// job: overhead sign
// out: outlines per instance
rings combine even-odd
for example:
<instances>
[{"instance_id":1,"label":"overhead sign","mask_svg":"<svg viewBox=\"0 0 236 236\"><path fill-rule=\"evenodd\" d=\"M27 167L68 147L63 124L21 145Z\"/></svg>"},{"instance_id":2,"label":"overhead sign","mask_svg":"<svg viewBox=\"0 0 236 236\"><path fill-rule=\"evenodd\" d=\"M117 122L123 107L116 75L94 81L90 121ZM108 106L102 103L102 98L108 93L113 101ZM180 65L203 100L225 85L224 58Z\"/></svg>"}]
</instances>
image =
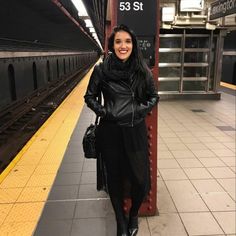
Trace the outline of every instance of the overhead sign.
<instances>
[{"instance_id":1,"label":"overhead sign","mask_svg":"<svg viewBox=\"0 0 236 236\"><path fill-rule=\"evenodd\" d=\"M180 11L185 12L197 12L202 11L204 6L204 2L203 1L205 0L181 0L180 3Z\"/></svg>"},{"instance_id":2,"label":"overhead sign","mask_svg":"<svg viewBox=\"0 0 236 236\"><path fill-rule=\"evenodd\" d=\"M156 30L157 26L156 25L157 3L158 0L147 0L137 1L131 0L125 1L119 0L118 2L118 6L117 23L120 24L124 24L126 25L133 30L136 34L137 35L151 36L156 34Z\"/></svg>"},{"instance_id":3,"label":"overhead sign","mask_svg":"<svg viewBox=\"0 0 236 236\"><path fill-rule=\"evenodd\" d=\"M212 20L225 16L236 13L236 0L219 0L211 4L210 15L210 20Z\"/></svg>"}]
</instances>

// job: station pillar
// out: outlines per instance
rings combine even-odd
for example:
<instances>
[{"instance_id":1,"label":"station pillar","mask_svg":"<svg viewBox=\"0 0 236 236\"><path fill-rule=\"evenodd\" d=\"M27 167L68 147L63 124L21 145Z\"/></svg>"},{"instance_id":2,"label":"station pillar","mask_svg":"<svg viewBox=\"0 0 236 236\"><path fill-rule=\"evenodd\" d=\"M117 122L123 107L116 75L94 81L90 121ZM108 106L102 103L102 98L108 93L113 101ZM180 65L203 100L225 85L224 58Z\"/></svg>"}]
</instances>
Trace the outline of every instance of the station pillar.
<instances>
[{"instance_id":1,"label":"station pillar","mask_svg":"<svg viewBox=\"0 0 236 236\"><path fill-rule=\"evenodd\" d=\"M134 31L137 36L140 49L147 64L151 70L156 84L158 83L158 69L159 33L159 0L141 0L137 1L133 0L129 0L125 1L121 0L110 0L109 4L109 19L106 24L106 39L110 34L113 27L120 24L124 24ZM158 141L157 143L158 134L157 136L158 126L158 109L156 105L146 118L146 122L148 130L150 171L151 185L151 189L141 207L139 213L140 216L149 216L158 214L157 201L157 149ZM128 211L130 207L130 199L124 199L124 207L125 211Z\"/></svg>"}]
</instances>

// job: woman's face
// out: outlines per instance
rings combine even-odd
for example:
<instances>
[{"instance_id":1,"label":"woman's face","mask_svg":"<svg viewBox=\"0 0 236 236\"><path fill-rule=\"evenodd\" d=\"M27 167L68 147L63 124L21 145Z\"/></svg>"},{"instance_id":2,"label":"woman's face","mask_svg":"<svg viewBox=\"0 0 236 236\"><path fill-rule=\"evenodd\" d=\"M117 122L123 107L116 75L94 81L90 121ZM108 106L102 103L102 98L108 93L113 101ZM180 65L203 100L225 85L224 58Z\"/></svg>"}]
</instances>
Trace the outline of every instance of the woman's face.
<instances>
[{"instance_id":1,"label":"woman's face","mask_svg":"<svg viewBox=\"0 0 236 236\"><path fill-rule=\"evenodd\" d=\"M116 55L120 60L125 61L128 59L132 52L133 45L132 43L132 39L130 34L124 31L120 31L116 33L114 39L114 50Z\"/></svg>"}]
</instances>

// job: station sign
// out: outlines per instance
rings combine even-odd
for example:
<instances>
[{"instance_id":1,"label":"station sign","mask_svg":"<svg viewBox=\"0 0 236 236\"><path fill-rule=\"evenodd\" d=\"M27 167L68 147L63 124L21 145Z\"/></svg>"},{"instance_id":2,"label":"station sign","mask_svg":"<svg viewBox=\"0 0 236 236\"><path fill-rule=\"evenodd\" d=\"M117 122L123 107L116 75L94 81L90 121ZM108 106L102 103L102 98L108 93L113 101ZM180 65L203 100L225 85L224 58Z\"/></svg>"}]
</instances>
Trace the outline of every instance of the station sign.
<instances>
[{"instance_id":1,"label":"station sign","mask_svg":"<svg viewBox=\"0 0 236 236\"><path fill-rule=\"evenodd\" d=\"M157 26L156 23L157 5L157 1L159 0L142 0L137 1L131 0L125 1L119 0L118 2L117 23L120 24L124 24L134 31L136 35L140 35L147 36L156 35L156 30Z\"/></svg>"},{"instance_id":2,"label":"station sign","mask_svg":"<svg viewBox=\"0 0 236 236\"><path fill-rule=\"evenodd\" d=\"M219 0L217 1L216 1L211 4L210 15L210 20L212 20L229 15L236 13L236 0Z\"/></svg>"}]
</instances>

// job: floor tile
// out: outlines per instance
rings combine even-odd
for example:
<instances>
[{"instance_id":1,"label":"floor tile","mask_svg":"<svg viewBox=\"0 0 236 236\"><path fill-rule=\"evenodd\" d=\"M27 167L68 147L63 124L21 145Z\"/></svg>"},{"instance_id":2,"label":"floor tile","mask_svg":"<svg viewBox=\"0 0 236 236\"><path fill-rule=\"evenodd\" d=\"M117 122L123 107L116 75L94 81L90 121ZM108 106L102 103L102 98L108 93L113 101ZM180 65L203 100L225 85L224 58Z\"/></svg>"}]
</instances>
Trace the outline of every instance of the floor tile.
<instances>
[{"instance_id":1,"label":"floor tile","mask_svg":"<svg viewBox=\"0 0 236 236\"><path fill-rule=\"evenodd\" d=\"M232 137L228 136L225 136L221 137L215 137L216 139L217 140L224 143L227 142L233 142L234 140Z\"/></svg>"},{"instance_id":2,"label":"floor tile","mask_svg":"<svg viewBox=\"0 0 236 236\"><path fill-rule=\"evenodd\" d=\"M158 184L157 193L157 207L160 214L163 213L172 213L177 212L177 210L172 199L170 194L166 186L163 181L159 180L158 179L157 186Z\"/></svg>"},{"instance_id":3,"label":"floor tile","mask_svg":"<svg viewBox=\"0 0 236 236\"><path fill-rule=\"evenodd\" d=\"M96 172L83 172L81 176L81 179L80 184L91 184L96 183Z\"/></svg>"},{"instance_id":4,"label":"floor tile","mask_svg":"<svg viewBox=\"0 0 236 236\"><path fill-rule=\"evenodd\" d=\"M235 200L236 200L235 197L236 199L236 194L235 189L236 187L235 180L236 182L235 178L231 178L233 179L219 179L217 180L220 184L228 193L231 197L232 198Z\"/></svg>"},{"instance_id":5,"label":"floor tile","mask_svg":"<svg viewBox=\"0 0 236 236\"><path fill-rule=\"evenodd\" d=\"M57 167L56 169L54 164L44 164L42 165L38 165L35 170L34 173L36 175L42 175L51 174L55 174L57 171Z\"/></svg>"},{"instance_id":6,"label":"floor tile","mask_svg":"<svg viewBox=\"0 0 236 236\"><path fill-rule=\"evenodd\" d=\"M195 137L182 137L180 138L183 143L185 144L190 143L200 143L200 141Z\"/></svg>"},{"instance_id":7,"label":"floor tile","mask_svg":"<svg viewBox=\"0 0 236 236\"><path fill-rule=\"evenodd\" d=\"M198 193L202 193L217 192L225 192L222 186L214 179L207 179L205 180L193 180L191 181L196 189L197 189Z\"/></svg>"},{"instance_id":8,"label":"floor tile","mask_svg":"<svg viewBox=\"0 0 236 236\"><path fill-rule=\"evenodd\" d=\"M5 189L0 189L0 204L5 203L14 203L16 201L20 194L23 189L24 188L7 188Z\"/></svg>"},{"instance_id":9,"label":"floor tile","mask_svg":"<svg viewBox=\"0 0 236 236\"><path fill-rule=\"evenodd\" d=\"M68 220L62 219L64 220L40 220L38 223L38 225L33 235L34 236L63 236L70 235L71 228L72 224L72 220Z\"/></svg>"},{"instance_id":10,"label":"floor tile","mask_svg":"<svg viewBox=\"0 0 236 236\"><path fill-rule=\"evenodd\" d=\"M161 159L173 159L174 158L173 154L169 151L160 151L158 148L158 160Z\"/></svg>"},{"instance_id":11,"label":"floor tile","mask_svg":"<svg viewBox=\"0 0 236 236\"><path fill-rule=\"evenodd\" d=\"M37 221L41 213L41 210L44 204L43 202L36 202L34 203L17 203L12 207L5 220L4 223L9 222L14 222L31 221ZM29 213L30 211L30 215Z\"/></svg>"},{"instance_id":12,"label":"floor tile","mask_svg":"<svg viewBox=\"0 0 236 236\"><path fill-rule=\"evenodd\" d=\"M210 150L219 149L225 149L225 147L222 143L218 142L215 142L207 143L205 141L204 145L208 147Z\"/></svg>"},{"instance_id":13,"label":"floor tile","mask_svg":"<svg viewBox=\"0 0 236 236\"><path fill-rule=\"evenodd\" d=\"M190 159L177 159L177 161L182 168L198 167L203 167L203 166L199 160L195 158L194 159L192 158Z\"/></svg>"},{"instance_id":14,"label":"floor tile","mask_svg":"<svg viewBox=\"0 0 236 236\"><path fill-rule=\"evenodd\" d=\"M44 207L42 214L41 219L46 220L50 220L67 219L71 219L74 217L74 213L76 202L74 201L50 201L52 202L47 202Z\"/></svg>"},{"instance_id":15,"label":"floor tile","mask_svg":"<svg viewBox=\"0 0 236 236\"><path fill-rule=\"evenodd\" d=\"M220 160L222 159L219 158L198 158L199 160L203 165L203 166L208 167L217 167L226 166L224 162Z\"/></svg>"},{"instance_id":16,"label":"floor tile","mask_svg":"<svg viewBox=\"0 0 236 236\"><path fill-rule=\"evenodd\" d=\"M61 185L63 186L54 185L51 189L50 193L48 197L48 200L60 200L77 199L77 195L79 190L79 185Z\"/></svg>"},{"instance_id":17,"label":"floor tile","mask_svg":"<svg viewBox=\"0 0 236 236\"><path fill-rule=\"evenodd\" d=\"M158 152L163 151L168 151L168 149L167 145L160 143L158 145Z\"/></svg>"},{"instance_id":18,"label":"floor tile","mask_svg":"<svg viewBox=\"0 0 236 236\"><path fill-rule=\"evenodd\" d=\"M77 162L75 163L62 163L58 171L64 173L68 173L81 172L81 170L82 172L83 162Z\"/></svg>"},{"instance_id":19,"label":"floor tile","mask_svg":"<svg viewBox=\"0 0 236 236\"><path fill-rule=\"evenodd\" d=\"M50 186L53 184L55 178L55 174L47 174L43 175L32 175L28 182L27 182L26 186L29 187Z\"/></svg>"},{"instance_id":20,"label":"floor tile","mask_svg":"<svg viewBox=\"0 0 236 236\"><path fill-rule=\"evenodd\" d=\"M186 175L182 169L175 169L171 168L173 169L160 169L160 173L161 173L163 179L166 180L175 180L188 179Z\"/></svg>"},{"instance_id":21,"label":"floor tile","mask_svg":"<svg viewBox=\"0 0 236 236\"><path fill-rule=\"evenodd\" d=\"M108 196L106 192L102 191L97 191L96 186L96 184L81 184L79 188L79 192L77 198L79 199L96 198L107 198Z\"/></svg>"},{"instance_id":22,"label":"floor tile","mask_svg":"<svg viewBox=\"0 0 236 236\"><path fill-rule=\"evenodd\" d=\"M110 220L105 218L87 218L85 219L76 219L73 221L72 228L71 236L79 236L77 235L86 236L90 236L94 235L99 236L109 236L114 235L116 234L115 219Z\"/></svg>"},{"instance_id":23,"label":"floor tile","mask_svg":"<svg viewBox=\"0 0 236 236\"><path fill-rule=\"evenodd\" d=\"M159 216L149 217L147 218L149 226L151 233L152 236L166 235L170 235L170 236L174 235L183 236L187 236L187 234L182 224L178 214L176 213L170 213L166 214L162 214Z\"/></svg>"},{"instance_id":24,"label":"floor tile","mask_svg":"<svg viewBox=\"0 0 236 236\"><path fill-rule=\"evenodd\" d=\"M180 168L180 167L178 163L175 159L159 159L158 162L158 168L160 169L164 168L162 169L167 168L167 169L170 168Z\"/></svg>"},{"instance_id":25,"label":"floor tile","mask_svg":"<svg viewBox=\"0 0 236 236\"><path fill-rule=\"evenodd\" d=\"M228 167L210 167L212 168L207 168L210 173L216 178L235 178L235 175L232 170Z\"/></svg>"},{"instance_id":26,"label":"floor tile","mask_svg":"<svg viewBox=\"0 0 236 236\"><path fill-rule=\"evenodd\" d=\"M188 150L188 147L187 149L186 145L179 143L180 144L173 143L170 143L166 144L169 150L173 151L176 150Z\"/></svg>"},{"instance_id":27,"label":"floor tile","mask_svg":"<svg viewBox=\"0 0 236 236\"><path fill-rule=\"evenodd\" d=\"M180 143L181 145L182 142L180 138L176 137L172 138L168 137L163 137L163 139L164 143L168 144L173 143L178 144L176 143Z\"/></svg>"},{"instance_id":28,"label":"floor tile","mask_svg":"<svg viewBox=\"0 0 236 236\"><path fill-rule=\"evenodd\" d=\"M183 169L186 174L187 175L189 179L209 179L213 178L209 172L204 168L185 168Z\"/></svg>"},{"instance_id":29,"label":"floor tile","mask_svg":"<svg viewBox=\"0 0 236 236\"><path fill-rule=\"evenodd\" d=\"M9 176L15 175L16 176L30 176L34 171L36 167L36 165L17 165L10 171Z\"/></svg>"},{"instance_id":30,"label":"floor tile","mask_svg":"<svg viewBox=\"0 0 236 236\"><path fill-rule=\"evenodd\" d=\"M235 166L236 164L236 157L220 157L221 160L228 166Z\"/></svg>"},{"instance_id":31,"label":"floor tile","mask_svg":"<svg viewBox=\"0 0 236 236\"><path fill-rule=\"evenodd\" d=\"M162 138L175 138L178 136L174 133L176 132L161 132L160 135Z\"/></svg>"},{"instance_id":32,"label":"floor tile","mask_svg":"<svg viewBox=\"0 0 236 236\"><path fill-rule=\"evenodd\" d=\"M205 204L191 183L187 180L180 180L178 181L166 181L166 184L168 189L179 212L183 212L208 211L208 210Z\"/></svg>"},{"instance_id":33,"label":"floor tile","mask_svg":"<svg viewBox=\"0 0 236 236\"><path fill-rule=\"evenodd\" d=\"M185 226L189 235L193 236L196 235L203 235L205 236L210 235L214 235L223 234L223 232L222 230L214 218L211 214L212 213L204 212L198 212L194 213L180 213L180 217L182 218L183 223Z\"/></svg>"},{"instance_id":34,"label":"floor tile","mask_svg":"<svg viewBox=\"0 0 236 236\"><path fill-rule=\"evenodd\" d=\"M73 153L75 154L65 154L62 162L63 164L66 163L74 163L83 162L84 160L83 153L79 154Z\"/></svg>"},{"instance_id":35,"label":"floor tile","mask_svg":"<svg viewBox=\"0 0 236 236\"><path fill-rule=\"evenodd\" d=\"M88 199L89 200L81 200L76 203L76 206L74 218L82 218L101 217L105 217L113 212L112 207L109 199L100 200L102 199L96 199L92 200Z\"/></svg>"},{"instance_id":36,"label":"floor tile","mask_svg":"<svg viewBox=\"0 0 236 236\"><path fill-rule=\"evenodd\" d=\"M195 158L194 154L190 151L186 150L185 151L179 150L180 151L176 150L175 151L171 151L174 157L178 159L179 158Z\"/></svg>"},{"instance_id":37,"label":"floor tile","mask_svg":"<svg viewBox=\"0 0 236 236\"><path fill-rule=\"evenodd\" d=\"M203 150L199 149L201 150L192 150L192 151L196 157L201 158L212 157L216 157L216 155L210 150L205 149Z\"/></svg>"},{"instance_id":38,"label":"floor tile","mask_svg":"<svg viewBox=\"0 0 236 236\"><path fill-rule=\"evenodd\" d=\"M10 211L12 209L13 205L14 204L0 204L0 225L2 224Z\"/></svg>"},{"instance_id":39,"label":"floor tile","mask_svg":"<svg viewBox=\"0 0 236 236\"><path fill-rule=\"evenodd\" d=\"M230 149L235 149L236 145L233 139L232 142L228 142L224 141L223 144L225 146Z\"/></svg>"},{"instance_id":40,"label":"floor tile","mask_svg":"<svg viewBox=\"0 0 236 236\"><path fill-rule=\"evenodd\" d=\"M60 173L62 172L58 173L54 182L54 185L78 185L80 182L81 177L81 173L77 172L79 173Z\"/></svg>"},{"instance_id":41,"label":"floor tile","mask_svg":"<svg viewBox=\"0 0 236 236\"><path fill-rule=\"evenodd\" d=\"M96 162L89 160L85 162L84 161L83 170L84 172L95 171L96 171Z\"/></svg>"},{"instance_id":42,"label":"floor tile","mask_svg":"<svg viewBox=\"0 0 236 236\"><path fill-rule=\"evenodd\" d=\"M220 225L223 229L226 234L236 234L236 223L235 218L236 212L234 211L230 212L213 212L213 214L216 219Z\"/></svg>"},{"instance_id":43,"label":"floor tile","mask_svg":"<svg viewBox=\"0 0 236 236\"><path fill-rule=\"evenodd\" d=\"M200 137L210 137L210 136L207 131L202 131L198 132L200 131L197 131L193 132L193 134L194 136L199 138Z\"/></svg>"},{"instance_id":44,"label":"floor tile","mask_svg":"<svg viewBox=\"0 0 236 236\"><path fill-rule=\"evenodd\" d=\"M233 201L231 197L225 192L211 192L207 193L202 193L201 196L206 204L210 210L211 211L231 211L235 210L235 201Z\"/></svg>"},{"instance_id":45,"label":"floor tile","mask_svg":"<svg viewBox=\"0 0 236 236\"><path fill-rule=\"evenodd\" d=\"M189 132L175 132L177 135L178 136L181 138L194 138L193 134Z\"/></svg>"},{"instance_id":46,"label":"floor tile","mask_svg":"<svg viewBox=\"0 0 236 236\"><path fill-rule=\"evenodd\" d=\"M191 151L196 150L206 150L207 148L204 144L198 143L200 144L196 143L198 144L192 143L190 144L186 144L186 145Z\"/></svg>"},{"instance_id":47,"label":"floor tile","mask_svg":"<svg viewBox=\"0 0 236 236\"><path fill-rule=\"evenodd\" d=\"M14 236L19 236L19 235L23 236L32 235L33 232L36 224L38 222L34 221L26 221L22 222L7 222L3 224L0 228L0 236L7 236L5 235Z\"/></svg>"},{"instance_id":48,"label":"floor tile","mask_svg":"<svg viewBox=\"0 0 236 236\"><path fill-rule=\"evenodd\" d=\"M149 217L139 217L139 232L138 234L140 235L151 236L151 232L150 232L147 218Z\"/></svg>"},{"instance_id":49,"label":"floor tile","mask_svg":"<svg viewBox=\"0 0 236 236\"><path fill-rule=\"evenodd\" d=\"M9 176L3 180L3 181L0 185L0 189L3 188L21 188L25 186L29 178L29 176L19 176L11 175L13 176Z\"/></svg>"},{"instance_id":50,"label":"floor tile","mask_svg":"<svg viewBox=\"0 0 236 236\"><path fill-rule=\"evenodd\" d=\"M207 137L198 137L199 141L203 143L210 143L215 142L218 140L213 137L209 136Z\"/></svg>"},{"instance_id":51,"label":"floor tile","mask_svg":"<svg viewBox=\"0 0 236 236\"><path fill-rule=\"evenodd\" d=\"M17 202L35 202L46 201L47 198L50 190L51 189L47 186L43 186L45 187L25 187L22 191L20 195L17 200Z\"/></svg>"},{"instance_id":52,"label":"floor tile","mask_svg":"<svg viewBox=\"0 0 236 236\"><path fill-rule=\"evenodd\" d=\"M212 149L212 153L213 152L219 157L230 156L235 157L235 152L234 152L227 148L223 149Z\"/></svg>"}]
</instances>

